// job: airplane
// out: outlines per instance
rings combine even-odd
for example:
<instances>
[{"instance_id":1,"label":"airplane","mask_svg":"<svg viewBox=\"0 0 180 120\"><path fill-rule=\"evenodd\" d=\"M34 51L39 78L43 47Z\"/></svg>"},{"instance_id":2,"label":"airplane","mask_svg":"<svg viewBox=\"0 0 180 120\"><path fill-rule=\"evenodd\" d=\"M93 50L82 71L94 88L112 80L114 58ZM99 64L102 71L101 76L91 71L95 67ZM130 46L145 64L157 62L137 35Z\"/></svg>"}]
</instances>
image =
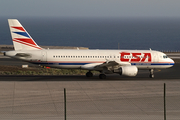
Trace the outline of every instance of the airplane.
<instances>
[{"instance_id":1,"label":"airplane","mask_svg":"<svg viewBox=\"0 0 180 120\"><path fill-rule=\"evenodd\" d=\"M4 55L13 58L18 59L35 64L46 66L54 68L67 69L80 69L89 70L86 74L87 77L93 77L92 71L100 71L99 78L101 79L105 79L107 74L111 74L116 73L121 75L130 76L136 76L139 70L149 70L150 74L149 75L150 78L154 78L154 69L162 69L171 67L174 65L174 61L165 54L159 51L151 50L98 50L94 50L86 49L88 50L72 49L45 49L37 45L37 44L21 24L17 19L8 19L9 25L15 51L10 51L4 52Z\"/></svg>"}]
</instances>

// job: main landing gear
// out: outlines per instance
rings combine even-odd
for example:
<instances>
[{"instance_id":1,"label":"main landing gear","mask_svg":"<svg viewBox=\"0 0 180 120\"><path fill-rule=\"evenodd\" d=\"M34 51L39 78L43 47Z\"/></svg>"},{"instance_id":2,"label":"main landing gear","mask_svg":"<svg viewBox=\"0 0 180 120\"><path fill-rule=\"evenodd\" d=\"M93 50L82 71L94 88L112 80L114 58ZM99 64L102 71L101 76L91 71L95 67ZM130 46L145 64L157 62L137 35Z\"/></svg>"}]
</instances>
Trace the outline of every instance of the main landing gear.
<instances>
[{"instance_id":1,"label":"main landing gear","mask_svg":"<svg viewBox=\"0 0 180 120\"><path fill-rule=\"evenodd\" d=\"M86 77L93 77L93 73L90 71L86 73ZM101 79L106 79L106 75L104 74L100 74L99 77Z\"/></svg>"},{"instance_id":2,"label":"main landing gear","mask_svg":"<svg viewBox=\"0 0 180 120\"><path fill-rule=\"evenodd\" d=\"M151 78L154 78L154 74L153 71L155 70L151 69L150 70L149 69L150 73L149 77Z\"/></svg>"},{"instance_id":3,"label":"main landing gear","mask_svg":"<svg viewBox=\"0 0 180 120\"><path fill-rule=\"evenodd\" d=\"M106 79L106 75L104 74L100 74L99 77L101 79Z\"/></svg>"},{"instance_id":4,"label":"main landing gear","mask_svg":"<svg viewBox=\"0 0 180 120\"><path fill-rule=\"evenodd\" d=\"M93 77L93 73L90 71L86 73L86 77Z\"/></svg>"}]
</instances>

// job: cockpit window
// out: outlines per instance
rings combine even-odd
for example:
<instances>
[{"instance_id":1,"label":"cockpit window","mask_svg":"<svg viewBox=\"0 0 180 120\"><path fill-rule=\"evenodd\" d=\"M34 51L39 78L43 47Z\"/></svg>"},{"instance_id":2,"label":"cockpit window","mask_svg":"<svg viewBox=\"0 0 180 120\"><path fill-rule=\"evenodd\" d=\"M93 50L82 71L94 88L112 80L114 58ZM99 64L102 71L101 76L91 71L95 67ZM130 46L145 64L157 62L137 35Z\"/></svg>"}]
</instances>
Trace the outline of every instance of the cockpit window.
<instances>
[{"instance_id":1,"label":"cockpit window","mask_svg":"<svg viewBox=\"0 0 180 120\"><path fill-rule=\"evenodd\" d=\"M167 55L163 55L164 60L165 59L168 58Z\"/></svg>"}]
</instances>

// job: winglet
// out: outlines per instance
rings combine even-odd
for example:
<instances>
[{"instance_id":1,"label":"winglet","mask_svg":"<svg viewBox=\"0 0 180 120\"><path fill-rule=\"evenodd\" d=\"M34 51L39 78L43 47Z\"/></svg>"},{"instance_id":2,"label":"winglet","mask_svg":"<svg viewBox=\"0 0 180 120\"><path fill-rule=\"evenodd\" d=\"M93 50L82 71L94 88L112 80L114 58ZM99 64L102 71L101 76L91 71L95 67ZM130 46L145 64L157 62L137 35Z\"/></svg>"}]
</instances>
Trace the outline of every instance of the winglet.
<instances>
[{"instance_id":1,"label":"winglet","mask_svg":"<svg viewBox=\"0 0 180 120\"><path fill-rule=\"evenodd\" d=\"M17 19L8 19L8 21L9 25L12 38L14 46L14 49L17 50L41 50L42 48L36 44L36 43L24 28Z\"/></svg>"}]
</instances>

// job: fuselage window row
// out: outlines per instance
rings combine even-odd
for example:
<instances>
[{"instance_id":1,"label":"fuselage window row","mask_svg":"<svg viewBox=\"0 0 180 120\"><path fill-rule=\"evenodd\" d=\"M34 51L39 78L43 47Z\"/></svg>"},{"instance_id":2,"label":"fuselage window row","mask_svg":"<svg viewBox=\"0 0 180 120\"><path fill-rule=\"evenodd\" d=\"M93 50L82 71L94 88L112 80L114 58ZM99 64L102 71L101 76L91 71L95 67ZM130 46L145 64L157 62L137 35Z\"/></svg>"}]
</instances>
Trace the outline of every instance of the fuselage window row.
<instances>
[{"instance_id":1,"label":"fuselage window row","mask_svg":"<svg viewBox=\"0 0 180 120\"><path fill-rule=\"evenodd\" d=\"M112 56L64 56L60 55L62 56L56 55L54 55L53 58L112 58ZM122 58L119 56L117 56L117 58ZM116 56L113 57L116 58Z\"/></svg>"},{"instance_id":2,"label":"fuselage window row","mask_svg":"<svg viewBox=\"0 0 180 120\"><path fill-rule=\"evenodd\" d=\"M53 58L112 58L112 56L64 56L60 55L62 56L56 55L54 55ZM136 56L138 57L130 56L121 56L123 57L119 56L114 56L114 58L149 58L149 56L144 57L142 56ZM162 56L164 57L162 58L168 58L166 57Z\"/></svg>"}]
</instances>

